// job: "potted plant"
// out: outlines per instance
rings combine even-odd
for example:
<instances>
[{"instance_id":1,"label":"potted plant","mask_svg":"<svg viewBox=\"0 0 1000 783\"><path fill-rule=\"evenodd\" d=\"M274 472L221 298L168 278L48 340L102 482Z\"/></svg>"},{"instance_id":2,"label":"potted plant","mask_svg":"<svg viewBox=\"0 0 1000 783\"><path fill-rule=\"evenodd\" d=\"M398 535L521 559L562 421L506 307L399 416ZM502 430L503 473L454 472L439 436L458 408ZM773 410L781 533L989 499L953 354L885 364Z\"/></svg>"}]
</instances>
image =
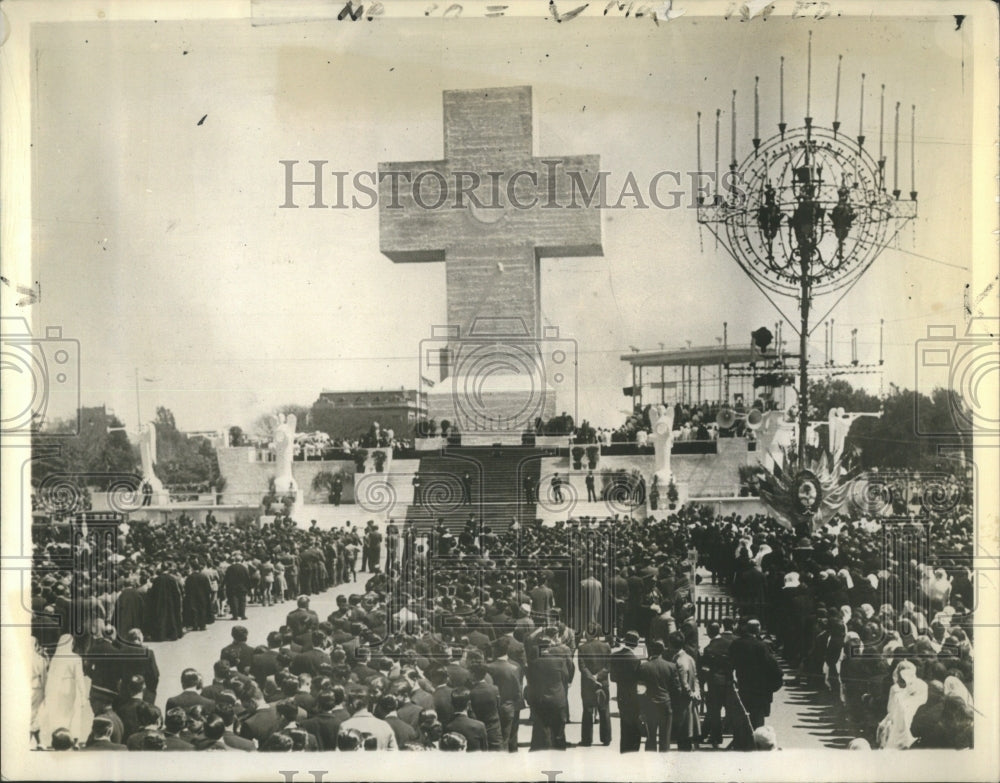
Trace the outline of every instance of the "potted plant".
<instances>
[{"instance_id":1,"label":"potted plant","mask_svg":"<svg viewBox=\"0 0 1000 783\"><path fill-rule=\"evenodd\" d=\"M582 468L582 461L585 451L585 449L581 446L574 446L571 451L572 455L573 469L578 470Z\"/></svg>"},{"instance_id":2,"label":"potted plant","mask_svg":"<svg viewBox=\"0 0 1000 783\"><path fill-rule=\"evenodd\" d=\"M677 488L672 478L669 481L667 492L668 506L670 510L675 510L676 508L679 495Z\"/></svg>"},{"instance_id":3,"label":"potted plant","mask_svg":"<svg viewBox=\"0 0 1000 783\"><path fill-rule=\"evenodd\" d=\"M365 465L368 455L368 450L363 448L355 450L353 457L356 467L356 473L365 473Z\"/></svg>"},{"instance_id":4,"label":"potted plant","mask_svg":"<svg viewBox=\"0 0 1000 783\"><path fill-rule=\"evenodd\" d=\"M373 451L373 460L375 471L380 473L384 471L384 468L387 457L385 451L379 450Z\"/></svg>"},{"instance_id":5,"label":"potted plant","mask_svg":"<svg viewBox=\"0 0 1000 783\"><path fill-rule=\"evenodd\" d=\"M591 445L586 448L586 452L588 463L588 467L592 469L596 468L600 457L600 448L596 445Z\"/></svg>"}]
</instances>

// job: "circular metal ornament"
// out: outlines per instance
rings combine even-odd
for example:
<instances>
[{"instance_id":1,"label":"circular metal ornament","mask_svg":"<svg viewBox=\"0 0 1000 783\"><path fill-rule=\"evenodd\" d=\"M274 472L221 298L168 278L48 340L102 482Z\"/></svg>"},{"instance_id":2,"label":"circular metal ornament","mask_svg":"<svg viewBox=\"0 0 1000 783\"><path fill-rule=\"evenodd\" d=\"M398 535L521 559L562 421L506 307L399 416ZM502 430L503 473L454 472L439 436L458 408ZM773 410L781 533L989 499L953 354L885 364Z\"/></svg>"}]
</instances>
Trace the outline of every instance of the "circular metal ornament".
<instances>
[{"instance_id":1,"label":"circular metal ornament","mask_svg":"<svg viewBox=\"0 0 1000 783\"><path fill-rule=\"evenodd\" d=\"M743 261L746 271L761 285L779 294L799 294L803 275L801 241L796 237L792 220L805 201L810 201L816 227L814 249L806 271L813 294L829 293L853 282L868 268L883 247L890 220L894 218L893 195L885 192L878 164L856 140L824 128L801 127L768 139L736 168L724 214L725 232L734 254Z\"/></svg>"}]
</instances>

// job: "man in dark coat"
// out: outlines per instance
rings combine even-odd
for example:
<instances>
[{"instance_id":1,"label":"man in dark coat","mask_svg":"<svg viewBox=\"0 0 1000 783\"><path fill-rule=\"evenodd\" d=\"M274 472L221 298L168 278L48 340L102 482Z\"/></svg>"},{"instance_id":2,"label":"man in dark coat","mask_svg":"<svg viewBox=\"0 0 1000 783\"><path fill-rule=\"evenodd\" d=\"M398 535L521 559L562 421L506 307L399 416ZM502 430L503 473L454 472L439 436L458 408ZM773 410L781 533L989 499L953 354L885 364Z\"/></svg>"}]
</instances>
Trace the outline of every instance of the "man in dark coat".
<instances>
[{"instance_id":1,"label":"man in dark coat","mask_svg":"<svg viewBox=\"0 0 1000 783\"><path fill-rule=\"evenodd\" d=\"M471 714L485 725L487 736L487 749L493 751L502 749L503 739L499 714L500 704L500 696L498 687L486 681L488 671L484 662L476 661L470 664L470 673L474 682L472 689L470 690Z\"/></svg>"},{"instance_id":2,"label":"man in dark coat","mask_svg":"<svg viewBox=\"0 0 1000 783\"><path fill-rule=\"evenodd\" d=\"M763 725L770 712L773 693L781 688L783 675L780 665L765 642L760 639L760 622L754 619L745 621L741 634L729 647L729 653L735 675L737 693L743 709L747 712L751 732ZM735 730L746 722L737 714L734 721L734 744L739 750L748 741L742 730L738 736ZM753 742L750 736L748 749L753 749Z\"/></svg>"},{"instance_id":3,"label":"man in dark coat","mask_svg":"<svg viewBox=\"0 0 1000 783\"><path fill-rule=\"evenodd\" d=\"M453 732L461 734L466 738L467 744L466 748L468 752L479 751L484 751L488 749L488 743L486 727L482 722L471 717L467 713L470 702L470 692L464 688L458 688L451 692L452 708L455 715L445 727L445 732Z\"/></svg>"},{"instance_id":4,"label":"man in dark coat","mask_svg":"<svg viewBox=\"0 0 1000 783\"><path fill-rule=\"evenodd\" d=\"M98 716L94 718L92 726L92 739L81 749L85 751L126 751L127 747L123 744L112 742L113 724L111 720L103 716Z\"/></svg>"},{"instance_id":5,"label":"man in dark coat","mask_svg":"<svg viewBox=\"0 0 1000 783\"><path fill-rule=\"evenodd\" d=\"M663 643L657 640L652 640L647 643L648 659L639 665L639 680L646 690L643 703L644 721L646 725L647 736L645 750L665 752L670 748L673 717L673 703L678 697L681 691L681 683L677 666L674 662L663 657L664 647Z\"/></svg>"},{"instance_id":6,"label":"man in dark coat","mask_svg":"<svg viewBox=\"0 0 1000 783\"><path fill-rule=\"evenodd\" d=\"M391 567L396 564L398 555L399 543L400 538L398 526L390 519L386 529L386 562L385 571L389 572Z\"/></svg>"},{"instance_id":7,"label":"man in dark coat","mask_svg":"<svg viewBox=\"0 0 1000 783\"><path fill-rule=\"evenodd\" d=\"M505 635L498 638L495 644L497 659L488 665L487 670L499 692L500 705L499 712L502 742L502 748L512 752L517 752L517 737L520 713L522 706L523 669L509 658L509 643L514 638Z\"/></svg>"},{"instance_id":8,"label":"man in dark coat","mask_svg":"<svg viewBox=\"0 0 1000 783\"><path fill-rule=\"evenodd\" d=\"M155 703L160 675L154 651L143 645L144 638L139 628L133 628L127 635L125 639L119 641L119 649L120 655L118 663L121 670L122 696L126 696L124 684L131 678L139 674L144 680L144 688L143 699L150 704Z\"/></svg>"},{"instance_id":9,"label":"man in dark coat","mask_svg":"<svg viewBox=\"0 0 1000 783\"><path fill-rule=\"evenodd\" d=\"M595 623L591 623L587 630L587 640L579 647L578 654L583 712L581 720L581 746L591 746L593 738L593 718L596 710L598 721L600 742L606 746L611 744L609 665L611 647L600 638L600 627Z\"/></svg>"},{"instance_id":10,"label":"man in dark coat","mask_svg":"<svg viewBox=\"0 0 1000 783\"><path fill-rule=\"evenodd\" d=\"M341 502L341 498L343 490L343 480L339 471L334 477L331 489L332 503L333 501L334 506L339 506Z\"/></svg>"},{"instance_id":11,"label":"man in dark coat","mask_svg":"<svg viewBox=\"0 0 1000 783\"><path fill-rule=\"evenodd\" d=\"M634 651L640 639L636 631L628 631L624 638L624 646L612 653L609 662L610 679L616 683L618 707L620 718L620 753L639 750L641 740L640 727L640 703L637 690L640 662Z\"/></svg>"},{"instance_id":12,"label":"man in dark coat","mask_svg":"<svg viewBox=\"0 0 1000 783\"><path fill-rule=\"evenodd\" d=\"M431 681L435 688L432 695L434 708L442 725L446 727L454 715L451 696L454 689L448 682L447 675L443 669L434 669L429 675Z\"/></svg>"},{"instance_id":13,"label":"man in dark coat","mask_svg":"<svg viewBox=\"0 0 1000 783\"><path fill-rule=\"evenodd\" d=\"M532 712L533 727L531 745L531 750L543 750L547 749L566 750L565 726L568 707L567 692L572 676L565 656L551 651L551 639L543 635L538 641L538 655L528 666L529 702Z\"/></svg>"},{"instance_id":14,"label":"man in dark coat","mask_svg":"<svg viewBox=\"0 0 1000 783\"><path fill-rule=\"evenodd\" d=\"M372 571L376 570L379 566L381 558L382 535L376 527L372 526L365 535L365 549L367 556L367 570Z\"/></svg>"},{"instance_id":15,"label":"man in dark coat","mask_svg":"<svg viewBox=\"0 0 1000 783\"><path fill-rule=\"evenodd\" d=\"M251 587L251 581L249 572L246 566L242 561L241 553L234 553L232 562L226 570L223 580L223 585L232 614L233 620L246 620L246 599Z\"/></svg>"},{"instance_id":16,"label":"man in dark coat","mask_svg":"<svg viewBox=\"0 0 1000 783\"><path fill-rule=\"evenodd\" d=\"M220 658L232 662L239 672L245 674L249 672L252 667L254 650L247 642L249 635L248 629L243 626L234 626L231 631L233 642L222 649L220 653Z\"/></svg>"},{"instance_id":17,"label":"man in dark coat","mask_svg":"<svg viewBox=\"0 0 1000 783\"><path fill-rule=\"evenodd\" d=\"M699 661L699 676L706 689L706 696L705 700L706 714L703 732L709 743L716 747L721 744L723 730L722 709L732 702L732 667L729 651L733 638L731 633L722 634L719 623L711 621L706 629L710 640L702 652Z\"/></svg>"},{"instance_id":18,"label":"man in dark coat","mask_svg":"<svg viewBox=\"0 0 1000 783\"><path fill-rule=\"evenodd\" d=\"M145 604L145 615L148 632L146 636L152 641L173 641L183 637L182 602L182 592L177 580L170 572L167 564L161 567L160 572L153 580Z\"/></svg>"},{"instance_id":19,"label":"man in dark coat","mask_svg":"<svg viewBox=\"0 0 1000 783\"><path fill-rule=\"evenodd\" d=\"M251 666L251 674L258 684L262 687L267 678L277 673L279 669L277 663L278 654L281 643L281 635L276 631L272 631L267 635L267 647L259 647L254 650Z\"/></svg>"},{"instance_id":20,"label":"man in dark coat","mask_svg":"<svg viewBox=\"0 0 1000 783\"><path fill-rule=\"evenodd\" d=\"M309 627L311 623L318 627L319 619L317 613L309 608L310 604L309 596L303 595L298 597L297 602L297 608L289 613L286 618L286 624L291 631L293 636L297 637L301 634Z\"/></svg>"},{"instance_id":21,"label":"man in dark coat","mask_svg":"<svg viewBox=\"0 0 1000 783\"><path fill-rule=\"evenodd\" d=\"M143 697L146 683L142 675L134 675L122 684L123 695L115 706L115 710L123 724L123 735L126 739L142 728L138 714L139 704L145 704Z\"/></svg>"},{"instance_id":22,"label":"man in dark coat","mask_svg":"<svg viewBox=\"0 0 1000 783\"><path fill-rule=\"evenodd\" d=\"M763 608L765 596L765 580L763 575L748 557L743 556L737 561L736 570L731 589L731 593L740 616L754 614L759 615Z\"/></svg>"},{"instance_id":23,"label":"man in dark coat","mask_svg":"<svg viewBox=\"0 0 1000 783\"><path fill-rule=\"evenodd\" d=\"M194 630L205 630L206 625L214 622L214 618L211 583L207 575L202 572L200 563L192 563L190 572L185 581L184 592L184 620L187 627Z\"/></svg>"},{"instance_id":24,"label":"man in dark coat","mask_svg":"<svg viewBox=\"0 0 1000 783\"><path fill-rule=\"evenodd\" d=\"M779 634L785 659L790 667L794 669L798 668L808 647L812 642L810 631L815 625L815 607L813 599L807 587L801 584L798 572L790 572L784 575L784 584L779 594L778 605L781 609L780 615Z\"/></svg>"},{"instance_id":25,"label":"man in dark coat","mask_svg":"<svg viewBox=\"0 0 1000 783\"><path fill-rule=\"evenodd\" d=\"M344 696L342 686L336 686L340 689L339 700L337 691L320 693L317 698L316 707L317 712L314 716L299 722L299 726L316 737L319 751L337 750L337 738L341 723L350 715L341 709Z\"/></svg>"},{"instance_id":26,"label":"man in dark coat","mask_svg":"<svg viewBox=\"0 0 1000 783\"><path fill-rule=\"evenodd\" d=\"M196 670L189 668L182 671L181 678L182 692L175 696L168 698L166 704L166 712L178 707L186 711L195 706L200 706L207 715L215 711L215 702L201 695L202 683L202 677Z\"/></svg>"},{"instance_id":27,"label":"man in dark coat","mask_svg":"<svg viewBox=\"0 0 1000 783\"><path fill-rule=\"evenodd\" d=\"M126 639L129 631L134 628L144 628L144 596L138 591L135 577L130 577L126 586L119 594L116 600L114 616L115 624L119 639Z\"/></svg>"}]
</instances>

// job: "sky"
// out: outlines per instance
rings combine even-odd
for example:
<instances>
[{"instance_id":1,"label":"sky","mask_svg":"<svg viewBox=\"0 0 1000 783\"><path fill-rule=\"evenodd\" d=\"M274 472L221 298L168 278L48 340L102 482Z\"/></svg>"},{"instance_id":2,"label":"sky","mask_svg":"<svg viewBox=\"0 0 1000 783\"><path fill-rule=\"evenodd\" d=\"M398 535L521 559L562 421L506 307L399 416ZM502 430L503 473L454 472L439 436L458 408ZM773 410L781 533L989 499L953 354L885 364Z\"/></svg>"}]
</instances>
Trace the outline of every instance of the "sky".
<instances>
[{"instance_id":1,"label":"sky","mask_svg":"<svg viewBox=\"0 0 1000 783\"><path fill-rule=\"evenodd\" d=\"M762 136L776 132L779 56L786 56L785 111L792 126L805 114L806 36L813 29L813 115L821 125L832 121L837 54L843 54L840 116L849 135L857 134L861 72L866 72L865 132L872 145L877 140L879 84L886 84L886 146L891 155L891 106L902 102L902 190L908 191L909 105L917 104L916 158L920 213L836 309L838 359L850 358L850 328L858 327L861 362L877 359L879 318L885 318L885 386L928 383L915 377L914 344L934 323L961 324L963 292L971 262L971 58L968 35L950 19L887 21L777 19L753 26L685 17L661 26L584 18L561 26L542 19L465 20L458 26L440 22L250 26L243 22L129 22L46 25L35 29L32 258L44 297L34 309L34 331L56 324L81 346L81 402L109 406L130 428L164 404L185 431L245 426L280 404L311 405L322 389L413 388L418 382L418 343L445 321L445 264L395 264L379 252L378 209L279 209L285 194L282 160L327 160L329 170L372 171L382 162L442 158L442 90L528 84L533 88L535 155L598 154L614 195L631 171L644 188L657 171L695 169L696 114L703 111L703 167L711 168L714 110L721 107L723 167L728 159L731 90L738 89L738 157L750 152L754 76L759 74ZM726 320L732 344L779 316L688 209L603 210L603 257L542 259L542 320L576 343L579 360L578 415L599 425L618 426L629 403L620 390L631 381L620 356L634 346L644 349L716 344ZM823 357L823 328L812 334L811 359ZM877 392L877 376L862 381Z\"/></svg>"}]
</instances>

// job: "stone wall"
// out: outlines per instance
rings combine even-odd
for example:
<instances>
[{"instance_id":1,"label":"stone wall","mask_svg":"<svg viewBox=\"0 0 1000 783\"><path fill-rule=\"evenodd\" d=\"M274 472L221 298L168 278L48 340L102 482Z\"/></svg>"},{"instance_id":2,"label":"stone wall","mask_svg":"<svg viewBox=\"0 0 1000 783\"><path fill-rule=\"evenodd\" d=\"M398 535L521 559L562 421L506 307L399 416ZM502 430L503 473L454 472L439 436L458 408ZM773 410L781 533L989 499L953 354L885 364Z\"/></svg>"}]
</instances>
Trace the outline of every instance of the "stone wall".
<instances>
[{"instance_id":1,"label":"stone wall","mask_svg":"<svg viewBox=\"0 0 1000 783\"><path fill-rule=\"evenodd\" d=\"M270 479L277 474L277 463L256 461L252 459L255 454L254 447L220 448L217 453L221 473L226 479L226 486L223 495L223 504L258 506L268 489ZM303 495L302 501L307 504L328 502L325 493L313 492L312 481L317 474L323 471L344 473L344 490L342 496L342 503L354 503L354 481L355 465L351 460L317 461L296 461L292 463L293 475Z\"/></svg>"},{"instance_id":2,"label":"stone wall","mask_svg":"<svg viewBox=\"0 0 1000 783\"><path fill-rule=\"evenodd\" d=\"M688 497L692 500L702 497L720 498L737 496L739 489L739 467L748 463L747 441L740 439L720 439L717 443L717 454L672 454L671 459L671 469L676 483L686 485ZM613 455L603 454L594 472L598 477L605 469L616 472L623 469L630 473L636 468L649 479L654 470L655 460L653 453L629 455ZM572 476L580 476L579 482L582 487L582 478L587 472L585 459L583 470L571 471L571 461L569 456L560 458L558 465L561 471Z\"/></svg>"}]
</instances>

